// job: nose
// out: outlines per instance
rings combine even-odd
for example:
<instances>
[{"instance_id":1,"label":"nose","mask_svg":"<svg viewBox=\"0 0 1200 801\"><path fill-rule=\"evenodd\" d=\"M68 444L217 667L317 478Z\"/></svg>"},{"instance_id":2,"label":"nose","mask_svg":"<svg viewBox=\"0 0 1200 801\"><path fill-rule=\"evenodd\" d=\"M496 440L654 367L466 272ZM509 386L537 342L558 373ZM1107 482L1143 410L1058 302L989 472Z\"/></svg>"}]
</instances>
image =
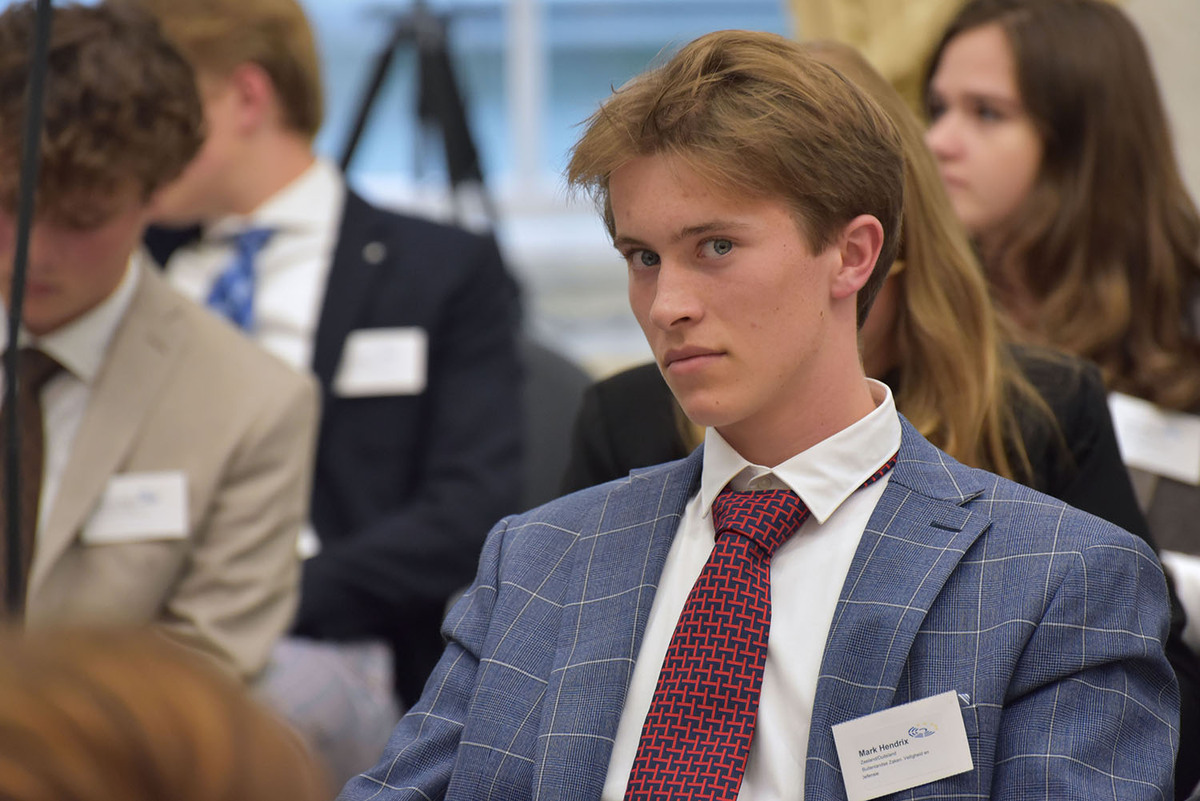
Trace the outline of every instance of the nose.
<instances>
[{"instance_id":1,"label":"nose","mask_svg":"<svg viewBox=\"0 0 1200 801\"><path fill-rule=\"evenodd\" d=\"M952 159L961 154L962 146L962 139L956 115L947 109L928 128L925 135L925 141L930 150L939 162Z\"/></svg>"},{"instance_id":2,"label":"nose","mask_svg":"<svg viewBox=\"0 0 1200 801\"><path fill-rule=\"evenodd\" d=\"M52 232L46 230L45 226L35 222L30 229L28 244L28 262L30 269L54 260L54 255L57 245L57 239Z\"/></svg>"},{"instance_id":3,"label":"nose","mask_svg":"<svg viewBox=\"0 0 1200 801\"><path fill-rule=\"evenodd\" d=\"M699 301L694 273L686 267L664 260L655 272L649 289L649 302L648 319L651 324L664 331L698 320L702 313L702 305Z\"/></svg>"}]
</instances>

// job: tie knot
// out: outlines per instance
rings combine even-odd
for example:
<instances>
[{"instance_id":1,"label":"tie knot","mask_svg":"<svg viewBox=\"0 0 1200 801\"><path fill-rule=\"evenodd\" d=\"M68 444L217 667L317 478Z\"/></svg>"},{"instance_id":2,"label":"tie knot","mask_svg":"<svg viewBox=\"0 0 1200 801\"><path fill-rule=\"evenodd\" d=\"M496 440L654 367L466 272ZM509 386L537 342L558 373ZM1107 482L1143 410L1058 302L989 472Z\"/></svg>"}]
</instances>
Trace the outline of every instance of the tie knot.
<instances>
[{"instance_id":1,"label":"tie knot","mask_svg":"<svg viewBox=\"0 0 1200 801\"><path fill-rule=\"evenodd\" d=\"M37 393L63 367L54 358L38 348L32 347L23 347L18 350L18 382L28 390Z\"/></svg>"},{"instance_id":2,"label":"tie knot","mask_svg":"<svg viewBox=\"0 0 1200 801\"><path fill-rule=\"evenodd\" d=\"M806 506L796 493L786 489L739 492L727 489L720 493L713 503L714 523L718 538L725 532L732 532L746 537L757 544L768 557L794 533L808 516L809 512Z\"/></svg>"},{"instance_id":3,"label":"tie knot","mask_svg":"<svg viewBox=\"0 0 1200 801\"><path fill-rule=\"evenodd\" d=\"M248 228L235 235L232 241L237 252L246 258L253 258L267 243L274 234L274 229L268 228Z\"/></svg>"}]
</instances>

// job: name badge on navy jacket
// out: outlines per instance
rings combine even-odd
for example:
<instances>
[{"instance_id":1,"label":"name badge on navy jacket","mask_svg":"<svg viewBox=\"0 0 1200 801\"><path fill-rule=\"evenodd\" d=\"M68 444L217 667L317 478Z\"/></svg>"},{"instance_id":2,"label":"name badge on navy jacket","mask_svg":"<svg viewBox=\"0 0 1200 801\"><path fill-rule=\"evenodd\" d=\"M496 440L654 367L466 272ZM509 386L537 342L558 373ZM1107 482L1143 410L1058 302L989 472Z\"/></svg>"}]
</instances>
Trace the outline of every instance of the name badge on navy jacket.
<instances>
[{"instance_id":1,"label":"name badge on navy jacket","mask_svg":"<svg viewBox=\"0 0 1200 801\"><path fill-rule=\"evenodd\" d=\"M82 543L90 545L115 544L159 540L184 539L187 535L187 480L183 471L161 471L120 474L111 478L96 509L81 533Z\"/></svg>"},{"instance_id":2,"label":"name badge on navy jacket","mask_svg":"<svg viewBox=\"0 0 1200 801\"><path fill-rule=\"evenodd\" d=\"M428 338L424 329L414 327L365 329L353 332L347 337L340 364L333 383L334 394L343 397L365 397L421 394L426 388Z\"/></svg>"},{"instance_id":3,"label":"name badge on navy jacket","mask_svg":"<svg viewBox=\"0 0 1200 801\"><path fill-rule=\"evenodd\" d=\"M848 801L866 801L972 770L974 766L957 695L953 690L836 724L832 728Z\"/></svg>"}]
</instances>

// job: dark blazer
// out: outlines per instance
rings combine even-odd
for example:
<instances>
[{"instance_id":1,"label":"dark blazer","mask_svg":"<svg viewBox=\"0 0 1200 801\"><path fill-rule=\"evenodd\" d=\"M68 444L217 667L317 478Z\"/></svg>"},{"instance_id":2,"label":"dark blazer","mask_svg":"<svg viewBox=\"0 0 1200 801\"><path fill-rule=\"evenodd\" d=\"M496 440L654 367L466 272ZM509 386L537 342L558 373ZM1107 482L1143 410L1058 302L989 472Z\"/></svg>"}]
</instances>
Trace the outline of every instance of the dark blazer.
<instances>
[{"instance_id":1,"label":"dark blazer","mask_svg":"<svg viewBox=\"0 0 1200 801\"><path fill-rule=\"evenodd\" d=\"M905 423L898 458L859 544L842 587L821 660L806 756L804 797L810 801L847 799L831 729L841 722L949 690L957 691L974 770L891 795L895 799L1169 799L1178 709L1174 678L1161 649L1168 617L1163 571L1148 546L1100 519L989 473L964 467L936 449ZM476 582L445 620L449 644L420 701L400 720L377 767L347 783L342 801L522 799L589 801L600 798L627 692L664 564L686 504L700 482L702 451L687 459L649 468L499 522L485 544Z\"/></svg>"},{"instance_id":2,"label":"dark blazer","mask_svg":"<svg viewBox=\"0 0 1200 801\"><path fill-rule=\"evenodd\" d=\"M1017 346L1012 351L1027 378L1050 407L1058 426L1057 432L1040 417L1018 410L1018 420L1034 473L1030 486L1118 525L1145 540L1153 549L1156 545L1139 507L1118 449L1101 377L1096 366L1072 357L1036 348ZM584 395L575 426L570 458L564 480L565 493L628 475L633 469L683 457L687 450L675 418L673 398L655 363L635 367L594 384ZM1184 612L1172 588L1170 593L1172 618L1166 651L1179 680L1182 697L1181 754L1200 748L1200 662L1183 641ZM1176 781L1181 794L1200 781L1200 761L1180 759Z\"/></svg>"},{"instance_id":3,"label":"dark blazer","mask_svg":"<svg viewBox=\"0 0 1200 801\"><path fill-rule=\"evenodd\" d=\"M416 699L443 646L439 630L448 598L471 581L484 538L497 519L518 508L521 476L519 374L516 340L519 318L517 286L504 266L494 240L458 229L378 209L349 191L317 330L312 367L324 391L310 518L321 541L321 552L304 563L300 606L293 630L299 635L334 640L385 638L395 649L397 688L406 703ZM331 389L347 337L355 330L417 326L428 333L428 387L419 395L341 398ZM158 263L165 263L172 249L160 231L147 238Z\"/></svg>"}]
</instances>

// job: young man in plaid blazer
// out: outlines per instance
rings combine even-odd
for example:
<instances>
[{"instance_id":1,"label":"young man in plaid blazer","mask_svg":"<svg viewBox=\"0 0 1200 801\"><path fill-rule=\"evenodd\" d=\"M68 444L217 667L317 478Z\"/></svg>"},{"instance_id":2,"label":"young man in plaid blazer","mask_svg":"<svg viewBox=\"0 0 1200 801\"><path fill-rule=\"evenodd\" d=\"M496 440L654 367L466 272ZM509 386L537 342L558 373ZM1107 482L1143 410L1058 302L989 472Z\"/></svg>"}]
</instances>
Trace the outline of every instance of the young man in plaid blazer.
<instances>
[{"instance_id":1,"label":"young man in plaid blazer","mask_svg":"<svg viewBox=\"0 0 1200 801\"><path fill-rule=\"evenodd\" d=\"M884 112L843 78L780 36L730 31L706 35L615 93L590 120L569 164L570 182L593 191L628 268L630 303L669 385L689 418L707 427L704 446L684 460L639 471L497 524L487 541L475 583L446 620L447 648L421 699L398 725L378 767L348 783L342 799L817 798L1170 798L1178 719L1178 689L1161 647L1169 624L1163 575L1153 552L1126 531L992 474L965 467L932 446L896 412L888 388L863 376L856 332L898 249L902 188L900 140ZM731 529L723 497L751 498L760 490L800 499L807 517L769 558L769 589L723 572ZM717 659L693 646L728 623L710 612L719 606L753 629L769 614L765 660L746 670L757 641L730 639ZM874 742L833 727L916 701L913 734ZM936 751L945 761L907 779L869 755L926 737L914 760ZM700 666L716 661L718 671L706 685Z\"/></svg>"}]
</instances>

